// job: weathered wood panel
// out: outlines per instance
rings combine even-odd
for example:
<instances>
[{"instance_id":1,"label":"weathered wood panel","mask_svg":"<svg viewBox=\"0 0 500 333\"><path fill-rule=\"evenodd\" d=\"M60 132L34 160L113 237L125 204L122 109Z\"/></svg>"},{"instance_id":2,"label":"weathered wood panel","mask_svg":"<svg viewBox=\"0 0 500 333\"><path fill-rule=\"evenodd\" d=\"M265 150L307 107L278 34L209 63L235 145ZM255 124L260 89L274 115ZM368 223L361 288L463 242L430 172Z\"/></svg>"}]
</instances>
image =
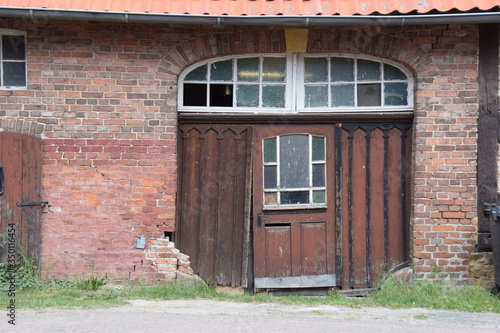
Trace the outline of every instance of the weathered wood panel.
<instances>
[{"instance_id":1,"label":"weathered wood panel","mask_svg":"<svg viewBox=\"0 0 500 333\"><path fill-rule=\"evenodd\" d=\"M337 191L337 223L342 224L337 226L337 256L342 260L342 266L337 268L338 285L344 288L362 288L371 287L374 281L380 277L382 273L394 265L408 260L409 222L409 187L411 147L411 124L345 124L336 128L338 140L336 146L338 163L336 173L339 184Z\"/></svg>"},{"instance_id":2,"label":"weathered wood panel","mask_svg":"<svg viewBox=\"0 0 500 333\"><path fill-rule=\"evenodd\" d=\"M231 125L204 125L181 125L179 133L179 162L180 170L177 223L175 239L180 250L191 257L192 266L201 277L208 281L212 281L219 285L234 286L247 286L249 227L249 210L250 190L249 185L252 130L249 126Z\"/></svg>"},{"instance_id":3,"label":"weathered wood panel","mask_svg":"<svg viewBox=\"0 0 500 333\"><path fill-rule=\"evenodd\" d=\"M10 223L14 225L17 253L21 252L37 262L40 251L40 223L42 210L40 206L18 206L18 204L29 202L41 202L41 170L42 166L41 149L41 139L15 133L0 132L0 165L3 169L3 193L0 197L0 229L2 244L0 248L0 260L4 260L6 255L7 235Z\"/></svg>"}]
</instances>

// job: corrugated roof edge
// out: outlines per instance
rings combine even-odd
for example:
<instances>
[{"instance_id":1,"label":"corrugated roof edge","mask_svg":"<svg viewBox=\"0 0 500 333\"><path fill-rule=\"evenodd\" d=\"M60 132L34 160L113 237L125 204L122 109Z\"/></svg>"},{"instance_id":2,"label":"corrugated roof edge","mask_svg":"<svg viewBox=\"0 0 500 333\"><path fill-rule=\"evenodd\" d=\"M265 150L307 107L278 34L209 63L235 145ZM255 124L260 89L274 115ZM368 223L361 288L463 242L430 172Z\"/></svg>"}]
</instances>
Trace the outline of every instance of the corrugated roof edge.
<instances>
[{"instance_id":1,"label":"corrugated roof edge","mask_svg":"<svg viewBox=\"0 0 500 333\"><path fill-rule=\"evenodd\" d=\"M33 19L49 19L72 20L101 21L131 23L193 24L228 25L302 26L364 25L406 25L419 24L500 23L500 12L481 12L449 13L406 15L399 14L395 15L362 15L344 16L338 15L324 16L320 15L302 16L279 15L273 16L240 16L218 15L165 14L97 11L60 10L37 8L0 7L0 17L7 17Z\"/></svg>"}]
</instances>

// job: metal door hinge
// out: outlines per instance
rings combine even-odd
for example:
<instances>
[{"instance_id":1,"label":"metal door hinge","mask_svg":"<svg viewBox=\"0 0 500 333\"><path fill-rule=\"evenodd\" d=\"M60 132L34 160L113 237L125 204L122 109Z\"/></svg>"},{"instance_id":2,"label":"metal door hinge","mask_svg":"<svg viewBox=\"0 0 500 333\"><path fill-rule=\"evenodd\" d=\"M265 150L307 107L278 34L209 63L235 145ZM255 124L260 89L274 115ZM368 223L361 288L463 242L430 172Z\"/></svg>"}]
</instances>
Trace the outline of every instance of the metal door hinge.
<instances>
[{"instance_id":1,"label":"metal door hinge","mask_svg":"<svg viewBox=\"0 0 500 333\"><path fill-rule=\"evenodd\" d=\"M491 214L497 223L500 223L499 216L500 218L500 206L498 206L495 204L484 203L483 206L483 213L486 214Z\"/></svg>"}]
</instances>

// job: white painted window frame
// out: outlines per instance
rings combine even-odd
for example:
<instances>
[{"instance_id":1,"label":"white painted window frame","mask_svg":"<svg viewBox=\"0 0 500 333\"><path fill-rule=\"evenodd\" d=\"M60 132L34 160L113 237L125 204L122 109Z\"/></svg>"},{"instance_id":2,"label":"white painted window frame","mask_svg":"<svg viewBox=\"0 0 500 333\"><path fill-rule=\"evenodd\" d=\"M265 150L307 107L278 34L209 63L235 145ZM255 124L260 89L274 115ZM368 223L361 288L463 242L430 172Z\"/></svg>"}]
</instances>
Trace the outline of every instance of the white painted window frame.
<instances>
[{"instance_id":1,"label":"white painted window frame","mask_svg":"<svg viewBox=\"0 0 500 333\"><path fill-rule=\"evenodd\" d=\"M370 56L338 53L331 53L327 54L251 54L235 56L229 56L210 59L190 66L180 75L178 89L178 111L182 113L215 113L238 114L279 115L289 114L296 115L316 113L369 113L404 112L413 111L414 105L414 79L412 74L407 68L393 61ZM304 80L304 61L305 57L339 57L368 60L390 65L399 69L407 76L408 80L397 80L385 81L383 77L376 81L362 81L363 84L376 83L381 83L381 104L384 100L384 82L393 83L408 83L408 105L394 106L346 107L305 107ZM184 88L184 78L194 69L202 65L208 65L207 81L189 81L189 83L211 84L209 73L211 63L233 59L259 57L260 61L265 57L286 57L285 102L285 108L245 107L236 107L183 106ZM233 73L233 82L226 82L233 85L233 105L236 105L236 78L237 72L235 67ZM261 95L263 82L259 82L259 92ZM357 99L357 89L355 89L355 104ZM357 83L357 79L355 74L355 88ZM216 81L216 83L224 83L224 81ZM207 89L207 96L210 90Z\"/></svg>"},{"instance_id":2,"label":"white painted window frame","mask_svg":"<svg viewBox=\"0 0 500 333\"><path fill-rule=\"evenodd\" d=\"M27 55L27 47L26 37L27 35L25 31L9 29L0 29L0 65L2 69L1 73L0 82L0 90L27 90L28 80L28 70L27 66L28 62ZM2 40L1 36L24 36L25 42L25 53L23 61L19 60L10 60L7 62L25 62L25 86L3 86L3 54L2 50L3 50Z\"/></svg>"}]
</instances>

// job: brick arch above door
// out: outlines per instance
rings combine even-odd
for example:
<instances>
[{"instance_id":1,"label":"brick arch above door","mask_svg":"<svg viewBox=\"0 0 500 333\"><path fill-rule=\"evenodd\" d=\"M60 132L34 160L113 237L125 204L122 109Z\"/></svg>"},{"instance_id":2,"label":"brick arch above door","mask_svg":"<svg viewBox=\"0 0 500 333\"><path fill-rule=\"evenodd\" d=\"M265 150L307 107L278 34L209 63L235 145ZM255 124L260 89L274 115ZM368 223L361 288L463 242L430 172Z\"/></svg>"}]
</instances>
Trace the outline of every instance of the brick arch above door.
<instances>
[{"instance_id":1,"label":"brick arch above door","mask_svg":"<svg viewBox=\"0 0 500 333\"><path fill-rule=\"evenodd\" d=\"M428 52L409 38L403 38L392 34L357 28L336 28L332 29L310 28L308 36L308 40L306 53L348 53L369 55L393 60L406 66L415 72L425 72L434 68ZM282 53L286 52L285 34L283 29L277 30L261 30L250 29L206 34L185 41L173 47L171 51L165 55L159 65L159 72L164 73L169 77L168 81L174 83L179 74L190 65L209 58L243 54Z\"/></svg>"},{"instance_id":2,"label":"brick arch above door","mask_svg":"<svg viewBox=\"0 0 500 333\"><path fill-rule=\"evenodd\" d=\"M0 119L0 131L4 131L12 133L15 133L41 138L42 136L46 125L40 123L19 119Z\"/></svg>"}]
</instances>

